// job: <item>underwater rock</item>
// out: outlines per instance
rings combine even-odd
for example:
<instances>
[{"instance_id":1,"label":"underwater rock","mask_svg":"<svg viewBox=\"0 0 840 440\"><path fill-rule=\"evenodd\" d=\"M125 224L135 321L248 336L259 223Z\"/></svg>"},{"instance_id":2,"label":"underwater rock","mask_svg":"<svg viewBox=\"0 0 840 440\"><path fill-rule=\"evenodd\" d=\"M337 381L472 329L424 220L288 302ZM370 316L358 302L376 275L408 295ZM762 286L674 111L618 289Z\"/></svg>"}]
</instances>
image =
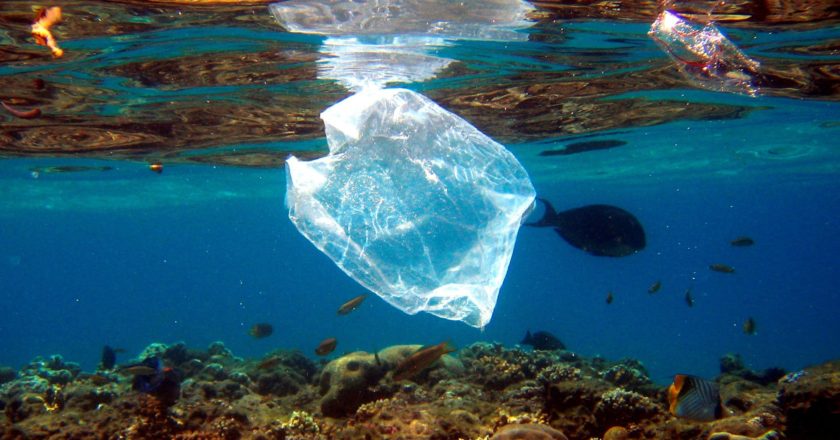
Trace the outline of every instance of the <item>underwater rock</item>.
<instances>
[{"instance_id":1,"label":"underwater rock","mask_svg":"<svg viewBox=\"0 0 840 440\"><path fill-rule=\"evenodd\" d=\"M9 367L4 366L0 368L0 385L4 384L13 380L18 376L15 370Z\"/></svg>"},{"instance_id":2,"label":"underwater rock","mask_svg":"<svg viewBox=\"0 0 840 440\"><path fill-rule=\"evenodd\" d=\"M212 358L234 358L233 353L225 346L223 342L219 341L213 341L208 347L207 351L208 355Z\"/></svg>"},{"instance_id":3,"label":"underwater rock","mask_svg":"<svg viewBox=\"0 0 840 440\"><path fill-rule=\"evenodd\" d=\"M513 424L504 426L491 437L491 440L569 440L562 432L545 425L537 424Z\"/></svg>"},{"instance_id":4,"label":"underwater rock","mask_svg":"<svg viewBox=\"0 0 840 440\"><path fill-rule=\"evenodd\" d=\"M207 363L204 367L199 373L195 379L199 380L222 381L228 378L228 373L222 365L217 363Z\"/></svg>"},{"instance_id":5,"label":"underwater rock","mask_svg":"<svg viewBox=\"0 0 840 440\"><path fill-rule=\"evenodd\" d=\"M601 377L617 386L634 391L646 390L650 391L652 383L644 366L640 361L633 359L623 359L611 366L601 373Z\"/></svg>"},{"instance_id":6,"label":"underwater rock","mask_svg":"<svg viewBox=\"0 0 840 440\"><path fill-rule=\"evenodd\" d=\"M80 411L92 411L104 404L108 404L115 400L118 396L118 388L111 386L97 386L86 383L75 382L62 389L63 398L65 402L63 406L67 409L74 409Z\"/></svg>"},{"instance_id":7,"label":"underwater rock","mask_svg":"<svg viewBox=\"0 0 840 440\"><path fill-rule=\"evenodd\" d=\"M599 380L583 380L554 383L547 387L545 405L545 411L552 426L561 430L573 438L589 438L598 436L605 429L600 429L592 410L600 402L602 394L610 390L609 384Z\"/></svg>"},{"instance_id":8,"label":"underwater rock","mask_svg":"<svg viewBox=\"0 0 840 440\"><path fill-rule=\"evenodd\" d=\"M799 439L818 440L840 439L840 361L835 361L807 369L800 373L789 374L779 381L778 402L787 420L787 426L784 434L789 438Z\"/></svg>"},{"instance_id":9,"label":"underwater rock","mask_svg":"<svg viewBox=\"0 0 840 440\"><path fill-rule=\"evenodd\" d=\"M162 357L169 348L168 344L157 342L153 342L144 348L136 358L141 360L144 359L159 357Z\"/></svg>"},{"instance_id":10,"label":"underwater rock","mask_svg":"<svg viewBox=\"0 0 840 440\"><path fill-rule=\"evenodd\" d=\"M280 397L294 394L301 390L308 382L305 378L287 367L283 366L271 371L260 375L256 378L254 390L261 395L272 395Z\"/></svg>"},{"instance_id":11,"label":"underwater rock","mask_svg":"<svg viewBox=\"0 0 840 440\"><path fill-rule=\"evenodd\" d=\"M738 354L729 353L722 357L720 361L720 369L721 373L736 376L749 381L755 382L761 385L767 385L776 382L786 374L786 371L777 367L770 367L759 373L746 367L740 355Z\"/></svg>"},{"instance_id":12,"label":"underwater rock","mask_svg":"<svg viewBox=\"0 0 840 440\"><path fill-rule=\"evenodd\" d=\"M375 355L364 352L353 352L332 361L326 366L321 374L320 383L320 391L323 396L320 403L321 410L324 415L330 417L341 417L353 414L364 403L370 402L378 398L387 397L390 393L377 386L378 382L385 374L387 370L383 363L378 361Z\"/></svg>"},{"instance_id":13,"label":"underwater rock","mask_svg":"<svg viewBox=\"0 0 840 440\"><path fill-rule=\"evenodd\" d=\"M625 428L621 426L613 426L606 431L603 437L603 440L627 440L629 437L629 431Z\"/></svg>"},{"instance_id":14,"label":"underwater rock","mask_svg":"<svg viewBox=\"0 0 840 440\"><path fill-rule=\"evenodd\" d=\"M753 437L743 435L733 434L726 432L715 432L709 435L708 440L778 440L782 438L778 432L774 430L771 430L759 436Z\"/></svg>"},{"instance_id":15,"label":"underwater rock","mask_svg":"<svg viewBox=\"0 0 840 440\"><path fill-rule=\"evenodd\" d=\"M489 389L500 390L524 380L534 380L543 369L547 368L561 360L561 351L534 351L530 352L519 348L506 349L499 344L475 343L461 350L460 356L470 374L468 380L481 385Z\"/></svg>"},{"instance_id":16,"label":"underwater rock","mask_svg":"<svg viewBox=\"0 0 840 440\"><path fill-rule=\"evenodd\" d=\"M594 409L594 414L597 419L600 426L608 427L606 426L637 424L656 415L665 415L666 409L649 398L633 391L629 391L619 387L608 391L602 394L600 400L596 405Z\"/></svg>"}]
</instances>

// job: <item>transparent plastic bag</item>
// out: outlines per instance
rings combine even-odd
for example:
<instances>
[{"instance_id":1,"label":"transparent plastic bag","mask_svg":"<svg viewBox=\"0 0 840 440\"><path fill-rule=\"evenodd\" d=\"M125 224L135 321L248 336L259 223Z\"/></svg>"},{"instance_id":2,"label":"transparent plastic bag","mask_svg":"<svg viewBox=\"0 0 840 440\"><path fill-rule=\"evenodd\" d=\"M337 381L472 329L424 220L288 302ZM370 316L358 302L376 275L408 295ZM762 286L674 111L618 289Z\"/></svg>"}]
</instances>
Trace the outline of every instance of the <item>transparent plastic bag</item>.
<instances>
[{"instance_id":1,"label":"transparent plastic bag","mask_svg":"<svg viewBox=\"0 0 840 440\"><path fill-rule=\"evenodd\" d=\"M529 27L525 16L535 8L525 0L379 0L374 2L351 0L290 0L269 5L269 9L281 26L292 32L337 36L348 35L431 35L471 39L526 40L528 35L515 32L515 29Z\"/></svg>"},{"instance_id":2,"label":"transparent plastic bag","mask_svg":"<svg viewBox=\"0 0 840 440\"><path fill-rule=\"evenodd\" d=\"M469 124L418 93L403 89L366 89L327 109L323 114L330 154L323 158L303 163L292 156L287 162L287 203L290 218L300 232L357 282L408 314L424 311L446 319L459 320L479 328L489 323L523 217L534 203L535 191L523 167L510 152Z\"/></svg>"}]
</instances>

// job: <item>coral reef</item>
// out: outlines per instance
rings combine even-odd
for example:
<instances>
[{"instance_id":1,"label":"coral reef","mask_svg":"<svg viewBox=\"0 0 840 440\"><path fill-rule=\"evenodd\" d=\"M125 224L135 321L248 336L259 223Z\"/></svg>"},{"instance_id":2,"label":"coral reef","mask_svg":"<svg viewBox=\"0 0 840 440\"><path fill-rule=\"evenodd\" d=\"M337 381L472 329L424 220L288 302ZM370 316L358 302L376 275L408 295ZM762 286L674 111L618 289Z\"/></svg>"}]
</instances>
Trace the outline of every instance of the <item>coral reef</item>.
<instances>
[{"instance_id":1,"label":"coral reef","mask_svg":"<svg viewBox=\"0 0 840 440\"><path fill-rule=\"evenodd\" d=\"M545 425L535 424L513 424L502 427L490 440L567 440L567 437L561 432Z\"/></svg>"},{"instance_id":2,"label":"coral reef","mask_svg":"<svg viewBox=\"0 0 840 440\"><path fill-rule=\"evenodd\" d=\"M800 438L812 440L840 439L840 361L835 361L808 369L800 373L789 374L779 381L778 400L787 422L785 433L788 438Z\"/></svg>"},{"instance_id":3,"label":"coral reef","mask_svg":"<svg viewBox=\"0 0 840 440\"><path fill-rule=\"evenodd\" d=\"M749 371L736 355L727 355L719 379L725 417L708 423L675 418L668 412L664 387L651 383L643 364L629 358L613 362L602 358L586 358L569 351L532 351L479 342L442 358L410 379L394 381L391 371L420 345L391 346L377 353L353 352L326 363L315 363L298 351L276 350L259 359L240 359L218 341L201 351L181 344L151 343L137 356L160 356L169 379L178 382L170 394L132 389L133 376L109 371L83 372L78 365L57 355L33 360L18 371L0 368L0 438L41 438L302 439L557 439L584 440L675 439L720 440L839 439L840 361L784 375L778 382L767 382L767 375Z\"/></svg>"}]
</instances>

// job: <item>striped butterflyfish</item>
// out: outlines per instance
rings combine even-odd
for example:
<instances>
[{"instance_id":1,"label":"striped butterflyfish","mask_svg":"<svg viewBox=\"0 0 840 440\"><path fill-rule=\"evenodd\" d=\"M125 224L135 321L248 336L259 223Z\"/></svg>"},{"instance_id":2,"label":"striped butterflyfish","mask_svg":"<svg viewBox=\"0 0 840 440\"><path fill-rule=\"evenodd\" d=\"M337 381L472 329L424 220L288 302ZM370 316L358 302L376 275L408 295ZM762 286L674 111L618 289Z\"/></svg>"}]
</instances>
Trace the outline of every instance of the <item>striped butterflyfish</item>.
<instances>
[{"instance_id":1,"label":"striped butterflyfish","mask_svg":"<svg viewBox=\"0 0 840 440\"><path fill-rule=\"evenodd\" d=\"M668 391L669 411L675 416L700 421L711 421L722 417L723 410L720 400L719 384L695 376L678 374L674 376L674 381L669 387Z\"/></svg>"}]
</instances>

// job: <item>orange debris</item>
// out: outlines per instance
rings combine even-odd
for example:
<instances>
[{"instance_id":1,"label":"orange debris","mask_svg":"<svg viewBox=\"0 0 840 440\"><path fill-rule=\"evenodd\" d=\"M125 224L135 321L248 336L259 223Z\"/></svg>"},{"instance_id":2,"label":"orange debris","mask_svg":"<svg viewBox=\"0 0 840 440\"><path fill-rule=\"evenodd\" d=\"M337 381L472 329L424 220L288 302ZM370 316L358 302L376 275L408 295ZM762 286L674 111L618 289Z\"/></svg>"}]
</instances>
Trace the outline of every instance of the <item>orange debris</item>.
<instances>
[{"instance_id":1,"label":"orange debris","mask_svg":"<svg viewBox=\"0 0 840 440\"><path fill-rule=\"evenodd\" d=\"M54 57L61 57L63 54L63 50L59 48L54 37L48 28L61 21L61 8L56 6L41 10L36 17L36 21L31 28L31 32L35 39L37 44L49 47Z\"/></svg>"}]
</instances>

